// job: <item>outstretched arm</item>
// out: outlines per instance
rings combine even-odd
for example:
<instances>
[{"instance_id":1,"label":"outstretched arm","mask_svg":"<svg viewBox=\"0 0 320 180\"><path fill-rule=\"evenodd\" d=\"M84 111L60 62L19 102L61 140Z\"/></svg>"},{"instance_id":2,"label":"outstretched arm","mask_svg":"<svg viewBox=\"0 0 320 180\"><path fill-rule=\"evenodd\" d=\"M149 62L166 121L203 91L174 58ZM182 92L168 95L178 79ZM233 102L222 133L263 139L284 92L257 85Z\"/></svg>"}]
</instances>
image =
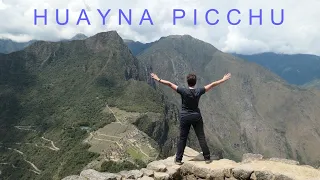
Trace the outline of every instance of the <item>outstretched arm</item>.
<instances>
[{"instance_id":1,"label":"outstretched arm","mask_svg":"<svg viewBox=\"0 0 320 180\"><path fill-rule=\"evenodd\" d=\"M229 73L225 75L224 76L221 80L220 80L213 82L205 86L205 88L206 92L213 88L213 87L217 86L222 83L226 81L231 78L231 74Z\"/></svg>"},{"instance_id":2,"label":"outstretched arm","mask_svg":"<svg viewBox=\"0 0 320 180\"><path fill-rule=\"evenodd\" d=\"M174 90L176 91L177 89L177 85L174 84L169 81L163 80L159 78L156 74L152 73L151 72L151 77L157 81L163 84L168 86Z\"/></svg>"}]
</instances>

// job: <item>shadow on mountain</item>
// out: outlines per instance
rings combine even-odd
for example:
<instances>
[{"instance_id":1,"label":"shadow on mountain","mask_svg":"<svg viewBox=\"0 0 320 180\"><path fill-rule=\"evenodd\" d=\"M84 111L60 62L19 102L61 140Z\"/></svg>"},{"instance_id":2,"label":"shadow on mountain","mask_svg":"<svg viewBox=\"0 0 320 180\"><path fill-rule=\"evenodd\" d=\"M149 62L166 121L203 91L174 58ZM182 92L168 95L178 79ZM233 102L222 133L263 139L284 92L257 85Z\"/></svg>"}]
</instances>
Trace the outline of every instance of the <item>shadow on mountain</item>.
<instances>
[{"instance_id":1,"label":"shadow on mountain","mask_svg":"<svg viewBox=\"0 0 320 180\"><path fill-rule=\"evenodd\" d=\"M26 66L26 62L23 58L23 54L19 52L19 53L12 54L5 56L1 54L0 57L0 103L1 101L0 108L0 128L6 128L14 126L19 120L19 115L21 111L21 101L19 97L23 96L23 95L27 89L35 85L37 77L33 74L29 72ZM5 134L1 134L1 137L5 137Z\"/></svg>"}]
</instances>

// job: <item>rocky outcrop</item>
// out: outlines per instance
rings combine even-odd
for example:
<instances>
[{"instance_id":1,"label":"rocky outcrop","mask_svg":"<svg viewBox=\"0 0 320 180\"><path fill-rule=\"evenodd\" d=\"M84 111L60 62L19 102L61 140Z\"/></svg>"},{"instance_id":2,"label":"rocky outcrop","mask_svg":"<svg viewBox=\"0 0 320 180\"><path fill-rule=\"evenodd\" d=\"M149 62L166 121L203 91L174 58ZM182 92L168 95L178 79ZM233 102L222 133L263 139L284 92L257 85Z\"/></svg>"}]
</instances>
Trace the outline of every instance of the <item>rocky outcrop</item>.
<instances>
[{"instance_id":1,"label":"rocky outcrop","mask_svg":"<svg viewBox=\"0 0 320 180\"><path fill-rule=\"evenodd\" d=\"M147 165L147 167L140 170L122 171L116 174L110 173L104 173L89 169L81 172L80 176L68 176L62 180L82 180L86 179L93 180L123 180L130 179L147 180L151 179L162 180L195 180L199 179L226 180L320 180L320 170L307 166L301 166L298 162L291 160L274 158L268 159L264 159L262 155L258 154L244 154L241 162L237 162L227 159L213 160L210 164L206 164L205 162L198 158L200 153L188 147L187 146L184 156L184 164L180 166L174 164L174 157L170 157L166 159L152 162Z\"/></svg>"}]
</instances>

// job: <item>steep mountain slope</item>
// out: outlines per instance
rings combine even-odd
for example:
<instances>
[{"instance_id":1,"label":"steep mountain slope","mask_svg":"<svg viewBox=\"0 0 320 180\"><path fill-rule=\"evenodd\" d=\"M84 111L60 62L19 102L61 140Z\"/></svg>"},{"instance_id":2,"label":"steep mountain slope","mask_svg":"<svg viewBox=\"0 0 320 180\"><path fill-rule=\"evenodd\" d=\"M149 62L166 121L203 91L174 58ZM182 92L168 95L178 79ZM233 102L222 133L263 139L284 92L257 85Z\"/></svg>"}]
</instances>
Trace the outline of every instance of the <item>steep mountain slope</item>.
<instances>
[{"instance_id":1,"label":"steep mountain slope","mask_svg":"<svg viewBox=\"0 0 320 180\"><path fill-rule=\"evenodd\" d=\"M23 43L13 41L9 39L0 39L0 53L6 53L4 54L10 53L12 52L21 50L28 46L34 42L35 42L34 40L26 42L21 42Z\"/></svg>"},{"instance_id":2,"label":"steep mountain slope","mask_svg":"<svg viewBox=\"0 0 320 180\"><path fill-rule=\"evenodd\" d=\"M299 85L303 85L312 81L320 78L320 57L314 55L300 54L288 55L284 54L267 53L248 55L233 54L238 57L258 64L275 73L281 77L289 83Z\"/></svg>"},{"instance_id":3,"label":"steep mountain slope","mask_svg":"<svg viewBox=\"0 0 320 180\"><path fill-rule=\"evenodd\" d=\"M142 144L156 150L162 156L171 151L175 138L177 122L177 108L166 102L166 98L145 82L139 80L146 79L139 68L138 62L116 32L100 33L85 40L61 42L48 42L38 41L21 51L8 54L0 54L0 163L1 179L59 179L71 174L80 172L85 166L91 168L99 162L103 171L111 168L125 168L140 164L133 164L142 154L148 156ZM121 153L130 162L122 161L111 166L104 162L105 158L112 149L107 148L120 144ZM128 139L119 141L120 135ZM102 147L106 147L102 152L96 149ZM117 127L122 128L121 133L117 132ZM99 146L93 141L99 141ZM116 122L122 126L115 126ZM122 167L121 162L126 163ZM118 137L113 137L114 133ZM133 127L134 123L137 128Z\"/></svg>"},{"instance_id":4,"label":"steep mountain slope","mask_svg":"<svg viewBox=\"0 0 320 180\"><path fill-rule=\"evenodd\" d=\"M155 42L146 43L142 43L138 41L129 40L125 39L124 41L127 46L128 46L131 51L135 56L141 53L148 48L152 46Z\"/></svg>"},{"instance_id":5,"label":"steep mountain slope","mask_svg":"<svg viewBox=\"0 0 320 180\"><path fill-rule=\"evenodd\" d=\"M261 153L265 156L272 156L296 159L303 163L315 165L319 165L320 153L318 150L320 146L320 93L317 91L309 91L290 86L277 76L258 65L245 61L228 54L223 53L209 44L186 35L184 36L171 36L164 38L153 45L137 57L143 64L141 68L147 69L147 71L157 73L161 78L169 80L181 86L186 86L186 75L191 72L195 72L198 76L198 87L219 79L223 77L224 73L228 72L232 73L232 79L203 96L200 105L203 115L206 127L207 138L210 142L211 148L215 147L223 150L226 157L236 160L240 159L241 155L246 152L250 152ZM180 97L169 88L159 85L158 88L164 91L171 101L176 104L180 104Z\"/></svg>"}]
</instances>

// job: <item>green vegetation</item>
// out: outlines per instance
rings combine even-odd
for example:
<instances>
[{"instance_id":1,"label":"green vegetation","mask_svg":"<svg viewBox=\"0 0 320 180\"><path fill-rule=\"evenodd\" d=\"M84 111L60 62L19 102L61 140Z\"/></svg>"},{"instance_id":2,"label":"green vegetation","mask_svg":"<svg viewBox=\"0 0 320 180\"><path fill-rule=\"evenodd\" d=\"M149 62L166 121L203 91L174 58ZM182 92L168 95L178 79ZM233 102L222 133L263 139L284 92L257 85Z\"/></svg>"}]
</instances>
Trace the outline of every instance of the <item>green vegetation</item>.
<instances>
[{"instance_id":1,"label":"green vegetation","mask_svg":"<svg viewBox=\"0 0 320 180\"><path fill-rule=\"evenodd\" d=\"M15 166L1 165L2 174L0 177L6 179L59 179L72 174L77 174L90 162L96 159L99 155L88 151L89 146L82 141L89 136L87 130L80 127L88 127L92 132L116 120L114 116L103 111L107 105L130 111L143 112L163 112L164 107L161 103L161 97L157 92L144 82L139 82L137 76L138 72L137 62L118 37L111 33L110 37L95 43L91 47L100 46L105 48L97 53L83 41L63 42L57 43L37 42L22 51L6 55L0 55L0 67L5 67L0 69L0 134L1 138L0 142L4 146L1 150L0 163L9 163ZM137 159L133 166L128 163L114 165L117 169L141 166L139 159L142 155L131 150L129 152ZM30 171L36 169L24 160L31 162L42 172L37 173ZM17 152L6 148L18 149L23 155ZM50 141L54 143L58 150L53 147ZM24 126L20 130L14 126ZM50 140L44 140L43 137Z\"/></svg>"},{"instance_id":2,"label":"green vegetation","mask_svg":"<svg viewBox=\"0 0 320 180\"><path fill-rule=\"evenodd\" d=\"M139 150L134 147L131 147L127 149L127 152L132 158L137 159L141 159L145 158L145 155L140 152L140 150Z\"/></svg>"}]
</instances>

